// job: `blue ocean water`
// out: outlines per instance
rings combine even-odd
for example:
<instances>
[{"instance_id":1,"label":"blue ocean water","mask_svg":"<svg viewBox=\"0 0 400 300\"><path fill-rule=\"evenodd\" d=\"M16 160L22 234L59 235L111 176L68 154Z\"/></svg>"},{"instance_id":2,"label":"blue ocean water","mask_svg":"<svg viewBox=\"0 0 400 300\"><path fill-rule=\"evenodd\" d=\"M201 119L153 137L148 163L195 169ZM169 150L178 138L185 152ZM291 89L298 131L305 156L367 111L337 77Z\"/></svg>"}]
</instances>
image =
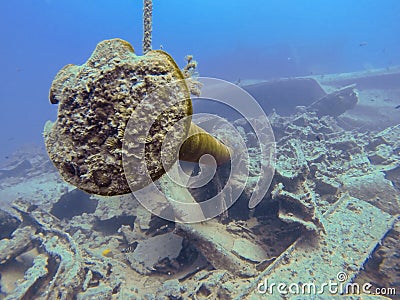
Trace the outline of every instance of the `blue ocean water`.
<instances>
[{"instance_id":1,"label":"blue ocean water","mask_svg":"<svg viewBox=\"0 0 400 300\"><path fill-rule=\"evenodd\" d=\"M172 55L179 64L184 65L184 55L192 54L199 63L199 71L202 76L211 76L233 81L240 79L267 79L301 75L356 71L374 68L385 68L400 64L400 2L396 0L263 0L190 0L153 0L153 49L161 47ZM99 41L116 37L128 40L140 55L142 36L142 1L68 0L1 0L0 5L0 30L2 41L0 49L0 97L2 105L0 112L0 160L4 160L12 151L24 144L42 144L42 129L46 120L55 120L57 107L48 103L48 91L53 78L60 68L69 63L82 64L90 55Z\"/></svg>"},{"instance_id":2,"label":"blue ocean water","mask_svg":"<svg viewBox=\"0 0 400 300\"><path fill-rule=\"evenodd\" d=\"M249 293L260 293L260 282L266 288L268 282L304 285L332 278L345 285L346 281L369 284L371 287L399 289L400 148L400 0L153 0L153 49L164 49L183 67L188 53L197 61L200 76L216 77L204 83L203 98L193 101L194 110L228 118L213 122L203 115L196 115L198 124L224 142L229 149L204 137L198 143L180 149L180 159L197 151L207 153L206 145L218 152L216 173L206 172L208 165L191 164L198 152L182 164L183 171L191 175L190 181L169 171L170 179L179 179L179 189L168 183L159 183L168 199L185 200L183 203L172 201L167 207L155 190L116 198L92 196L84 192L106 194L129 192L125 181L146 179L141 162L152 158L149 171L162 169L157 164L163 157L158 147L163 133L132 134L152 112L150 108L159 106L148 102L139 119L125 124L126 115L135 102L125 96L126 88L134 81L132 94L152 95L140 71L110 85L101 80L85 84L87 94L73 103L68 117L77 118L74 126L66 118L45 137L51 160L58 169L52 169L45 152L39 153L31 145L44 147L42 132L47 119L54 121L59 107L49 103L48 94L53 78L65 64L83 65L101 40L121 38L131 42L138 55L142 55L142 0L0 0L0 244L14 252L4 260L0 255L0 299L15 297L31 280L20 281L26 275L46 269L49 273L30 286L24 297L31 299L41 296L54 299L68 292L71 297L124 297L126 294L137 299L200 297L201 298L245 298ZM58 142L71 137L68 134L59 134L63 125L68 133L81 134L77 148ZM214 224L176 225L180 221L202 221L223 211ZM144 141L159 152L138 159ZM25 230L28 238L8 240L17 226ZM2 212L17 209L21 224ZM123 101L107 105L109 91ZM185 205L197 201L202 210L186 209ZM271 123L260 113L262 107L269 113ZM339 73L363 71L352 76L339 76ZM53 87L53 99L58 99L61 91ZM153 216L141 211L137 199ZM160 97L174 91L161 89ZM207 173L214 179L205 184ZM30 152L20 156L16 149ZM163 69L151 79L164 75ZM71 105L72 96L62 104ZM302 76L321 75L313 78L298 78ZM15 257L30 247L36 248ZM163 119L153 125L165 124Z\"/></svg>"}]
</instances>

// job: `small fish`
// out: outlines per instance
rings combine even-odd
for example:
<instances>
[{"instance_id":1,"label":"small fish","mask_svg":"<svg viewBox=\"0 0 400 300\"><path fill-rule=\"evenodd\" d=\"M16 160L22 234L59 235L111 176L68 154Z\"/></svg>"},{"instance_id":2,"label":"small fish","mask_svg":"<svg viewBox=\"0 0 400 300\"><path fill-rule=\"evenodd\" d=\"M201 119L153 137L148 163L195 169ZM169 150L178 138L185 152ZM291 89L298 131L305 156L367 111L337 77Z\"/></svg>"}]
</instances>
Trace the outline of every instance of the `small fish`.
<instances>
[{"instance_id":1,"label":"small fish","mask_svg":"<svg viewBox=\"0 0 400 300\"><path fill-rule=\"evenodd\" d=\"M400 107L400 105L395 106L395 109L399 109Z\"/></svg>"},{"instance_id":2,"label":"small fish","mask_svg":"<svg viewBox=\"0 0 400 300\"><path fill-rule=\"evenodd\" d=\"M369 45L368 44L368 42L363 42L359 43L360 48L361 47Z\"/></svg>"},{"instance_id":3,"label":"small fish","mask_svg":"<svg viewBox=\"0 0 400 300\"><path fill-rule=\"evenodd\" d=\"M107 257L111 256L112 254L110 249L108 248L102 251L102 256Z\"/></svg>"},{"instance_id":4,"label":"small fish","mask_svg":"<svg viewBox=\"0 0 400 300\"><path fill-rule=\"evenodd\" d=\"M127 247L122 249L121 252L124 253L130 253L134 252L138 245L138 242L135 242L131 244Z\"/></svg>"}]
</instances>

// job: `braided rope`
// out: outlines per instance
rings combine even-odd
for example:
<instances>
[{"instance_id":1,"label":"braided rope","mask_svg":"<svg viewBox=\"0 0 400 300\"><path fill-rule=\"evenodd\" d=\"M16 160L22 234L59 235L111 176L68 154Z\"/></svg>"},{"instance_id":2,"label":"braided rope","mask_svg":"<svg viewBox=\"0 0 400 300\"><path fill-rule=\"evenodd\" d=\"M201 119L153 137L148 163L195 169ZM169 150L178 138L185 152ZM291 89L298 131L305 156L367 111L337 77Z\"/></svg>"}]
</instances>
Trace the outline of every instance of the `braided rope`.
<instances>
[{"instance_id":1,"label":"braided rope","mask_svg":"<svg viewBox=\"0 0 400 300\"><path fill-rule=\"evenodd\" d=\"M143 50L143 54L145 54L152 49L151 45L152 41L152 0L143 0L143 31L144 29L143 36L143 45L142 43Z\"/></svg>"}]
</instances>

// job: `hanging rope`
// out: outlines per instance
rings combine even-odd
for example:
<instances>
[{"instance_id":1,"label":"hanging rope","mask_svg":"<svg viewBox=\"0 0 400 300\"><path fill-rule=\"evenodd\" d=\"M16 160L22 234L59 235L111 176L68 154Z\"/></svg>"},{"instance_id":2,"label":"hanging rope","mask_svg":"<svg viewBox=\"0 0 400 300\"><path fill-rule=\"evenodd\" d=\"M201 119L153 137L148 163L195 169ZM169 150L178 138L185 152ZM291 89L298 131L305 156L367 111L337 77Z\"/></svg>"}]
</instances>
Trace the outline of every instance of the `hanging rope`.
<instances>
[{"instance_id":1,"label":"hanging rope","mask_svg":"<svg viewBox=\"0 0 400 300\"><path fill-rule=\"evenodd\" d=\"M143 54L145 54L152 49L151 45L152 41L152 0L143 0L143 45L142 43L143 50Z\"/></svg>"}]
</instances>

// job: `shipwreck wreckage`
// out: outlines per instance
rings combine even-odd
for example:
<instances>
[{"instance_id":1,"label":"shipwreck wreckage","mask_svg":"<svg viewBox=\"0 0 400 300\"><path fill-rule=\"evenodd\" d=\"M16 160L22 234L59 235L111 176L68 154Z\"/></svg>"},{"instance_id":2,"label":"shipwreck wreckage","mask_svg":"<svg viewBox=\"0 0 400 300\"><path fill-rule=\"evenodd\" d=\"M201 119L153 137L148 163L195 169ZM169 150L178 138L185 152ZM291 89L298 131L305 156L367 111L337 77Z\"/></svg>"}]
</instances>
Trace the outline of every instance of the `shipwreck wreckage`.
<instances>
[{"instance_id":1,"label":"shipwreck wreckage","mask_svg":"<svg viewBox=\"0 0 400 300\"><path fill-rule=\"evenodd\" d=\"M44 134L49 155L65 182L42 152L21 154L12 164L0 170L2 197L9 197L10 208L0 210L0 250L1 297L11 299L265 299L259 288L265 281L288 284L297 283L338 281L343 285L353 282L368 282L377 287L399 285L399 274L387 271L399 268L398 254L400 229L399 220L400 127L390 118L398 112L380 112L386 117L371 124L357 113L372 109L369 100L400 94L398 85L400 74L398 69L241 83L241 87L254 96L269 116L276 142L276 158L275 173L270 187L260 204L248 209L248 202L259 176L259 145L253 132L246 127L246 121L240 118L231 122L243 135L249 150L249 178L235 178L237 184L247 184L238 201L218 217L205 222L190 224L162 219L144 209L130 192L132 181L139 188L148 183L139 177L125 178L122 163L124 131L133 111L128 109L136 104L125 100L142 98L147 88L180 79L174 89L184 90L180 107L169 111L156 127L161 127L192 114L189 93L195 93L199 87L192 78L193 62L190 57L182 71L165 52L146 50L144 56L136 56L128 42L116 39L100 43L87 63L81 66L68 65L59 72L51 88L50 101L60 106L57 123L47 123ZM222 165L233 153L210 134L217 136L222 132L207 132L185 120L176 136L178 146L189 132L203 140L189 139L186 151L181 151L179 158L197 162L201 154L197 150L210 151ZM160 177L167 167L153 164L151 180L160 179L160 188L171 197L195 203L207 198L209 190L219 190L227 175L222 166L210 183L198 190L179 187ZM160 140L143 138L147 149L159 148ZM136 78L135 89L127 90L125 84ZM160 156L149 155L143 161L161 161ZM136 174L141 174L138 159L132 167ZM92 127L80 120L93 117ZM166 130L152 134L162 140ZM165 159L172 164L178 157L169 158ZM19 284L11 286L17 278Z\"/></svg>"},{"instance_id":2,"label":"shipwreck wreckage","mask_svg":"<svg viewBox=\"0 0 400 300\"><path fill-rule=\"evenodd\" d=\"M310 90L309 105L300 102L301 108L292 107L296 112L271 112L270 119L277 143L277 159L274 179L268 192L261 203L250 211L247 206L249 188L225 214L203 223L185 224L164 220L148 212L131 195L113 196L99 196L86 194L61 179L43 152L20 154L13 164L1 170L1 200L12 202L9 209L1 210L0 270L3 294L9 299L41 298L46 299L91 299L95 297L105 299L151 299L151 294L166 299L205 298L238 299L264 297L258 291L258 285L267 278L271 282L324 282L335 279L336 273L345 272L347 276L345 282L370 282L376 286L396 286L400 277L389 271L398 268L397 252L400 229L398 220L399 206L399 125L393 125L374 131L343 128L344 119L349 127L350 111L335 117L327 115L317 116L317 111L308 111L307 107L319 99L341 98L343 89L336 90L337 86L359 85L360 102L353 109L364 109L371 99L363 101L362 96L375 92L379 87L370 84L399 78L400 72L379 72L350 77L334 76L322 84L337 91L320 96L311 88L320 86L315 79L299 78L252 84L243 87L254 93L260 89L266 98L269 92L274 98L275 85ZM193 199L201 197L204 192L182 188L175 192L181 197ZM253 133L243 129L246 135L246 142L256 148ZM244 126L243 120L234 121L236 127ZM258 174L250 170L250 183ZM20 281L16 287L10 287L17 277ZM215 179L207 188L219 186ZM390 93L399 92L395 84ZM347 88L344 93L354 95Z\"/></svg>"}]
</instances>

